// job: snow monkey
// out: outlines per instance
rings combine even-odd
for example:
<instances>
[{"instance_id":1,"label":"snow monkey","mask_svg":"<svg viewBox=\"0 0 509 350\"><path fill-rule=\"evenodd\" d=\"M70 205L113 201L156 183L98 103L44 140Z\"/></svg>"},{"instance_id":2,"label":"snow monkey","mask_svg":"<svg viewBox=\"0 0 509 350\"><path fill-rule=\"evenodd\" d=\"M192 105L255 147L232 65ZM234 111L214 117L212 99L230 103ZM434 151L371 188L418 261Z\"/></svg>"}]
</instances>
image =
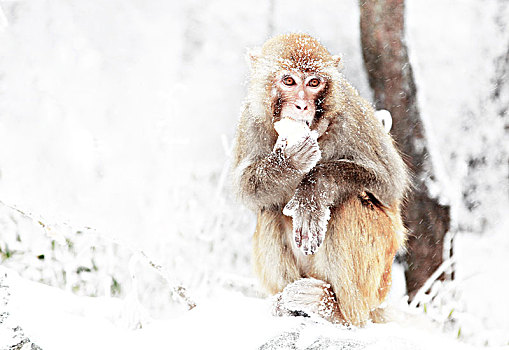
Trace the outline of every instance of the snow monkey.
<instances>
[{"instance_id":1,"label":"snow monkey","mask_svg":"<svg viewBox=\"0 0 509 350\"><path fill-rule=\"evenodd\" d=\"M381 305L390 289L392 264L396 251L404 244L406 232L400 216L400 205L407 187L407 170L391 138L374 114L374 110L345 79L338 69L339 57L333 56L315 39L305 34L285 34L268 40L259 51L248 54L251 67L248 94L238 127L233 164L234 185L241 200L257 213L257 224L253 239L255 272L268 292L275 294L275 314L317 315L335 323L362 325L369 320L382 321Z\"/></svg>"}]
</instances>

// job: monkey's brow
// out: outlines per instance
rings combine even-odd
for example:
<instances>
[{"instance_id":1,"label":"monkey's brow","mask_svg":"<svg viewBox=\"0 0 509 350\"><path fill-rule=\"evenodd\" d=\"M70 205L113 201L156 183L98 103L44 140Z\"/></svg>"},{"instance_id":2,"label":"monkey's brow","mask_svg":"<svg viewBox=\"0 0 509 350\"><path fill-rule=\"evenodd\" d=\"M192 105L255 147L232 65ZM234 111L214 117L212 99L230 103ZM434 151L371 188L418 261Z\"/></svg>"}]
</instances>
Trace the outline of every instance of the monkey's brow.
<instances>
[{"instance_id":1,"label":"monkey's brow","mask_svg":"<svg viewBox=\"0 0 509 350\"><path fill-rule=\"evenodd\" d=\"M306 73L301 71L295 70L283 70L280 75L281 76L292 76L305 77L306 75Z\"/></svg>"},{"instance_id":2,"label":"monkey's brow","mask_svg":"<svg viewBox=\"0 0 509 350\"><path fill-rule=\"evenodd\" d=\"M310 78L316 78L322 81L326 80L325 79L322 75L312 72L308 73L305 73L304 78L304 80L308 80Z\"/></svg>"}]
</instances>

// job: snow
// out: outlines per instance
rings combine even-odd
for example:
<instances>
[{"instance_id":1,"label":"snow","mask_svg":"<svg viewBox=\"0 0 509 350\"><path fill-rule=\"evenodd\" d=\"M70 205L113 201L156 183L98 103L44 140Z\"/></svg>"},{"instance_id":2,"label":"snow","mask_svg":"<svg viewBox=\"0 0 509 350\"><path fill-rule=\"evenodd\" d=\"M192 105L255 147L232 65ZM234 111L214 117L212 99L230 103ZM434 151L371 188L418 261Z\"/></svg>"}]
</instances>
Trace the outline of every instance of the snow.
<instances>
[{"instance_id":1,"label":"snow","mask_svg":"<svg viewBox=\"0 0 509 350\"><path fill-rule=\"evenodd\" d=\"M455 247L459 261L457 267L457 277L461 284L461 292L464 300L474 300L480 295L484 295L483 302L468 303L465 307L470 317L468 326L482 332L486 332L486 338L490 340L489 333L496 338L507 338L509 326L509 318L507 304L505 304L509 287L509 281L503 272L509 271L509 260L507 256L509 245L507 238L507 230L495 233L490 233L482 240L474 233L457 235ZM483 317L486 313L491 317Z\"/></svg>"},{"instance_id":2,"label":"snow","mask_svg":"<svg viewBox=\"0 0 509 350\"><path fill-rule=\"evenodd\" d=\"M509 307L507 271L508 149L507 112L509 89L503 74L508 70L504 59L509 39L509 4L503 1L449 0L407 1L407 42L417 83L419 108L423 117L437 175L432 184L435 193L452 206L456 280L452 283L433 283L433 297L417 311L444 332L430 331L414 318L403 322L371 326L364 330L341 330L296 319L271 318L269 300L264 300L251 271L250 260L254 215L233 200L228 184L229 158L240 106L244 96L248 67L243 58L248 47L255 51L270 35L290 31L306 32L317 37L333 54L342 53L343 72L364 97L372 98L361 58L358 1L307 0L247 1L220 0L164 1L119 0L101 1L0 1L0 256L3 271L8 271L11 290L9 305L13 322L42 349L170 347L256 347L284 333L303 349L325 335L330 342L343 339L375 348L468 348L452 339L477 346L503 346L509 344ZM396 305L405 299L401 267L397 264L392 293ZM197 307L190 311L175 291L183 285ZM9 340L13 332L0 333L1 342ZM149 262L164 268L156 270Z\"/></svg>"},{"instance_id":3,"label":"snow","mask_svg":"<svg viewBox=\"0 0 509 350\"><path fill-rule=\"evenodd\" d=\"M507 134L507 112L502 111L507 107L507 88L504 84L505 78L500 83L500 57L505 55L509 38L509 29L506 24L509 17L509 6L502 1L488 1L481 4L474 0L461 1L449 0L434 0L426 2L409 1L407 5L407 38L412 65L418 86L418 103L426 130L438 182L435 186L447 203L451 203L453 224L462 230L482 232L487 229L497 229L507 210L508 196L499 196L500 191L507 188L509 138ZM502 97L496 99L493 92L501 89Z\"/></svg>"},{"instance_id":4,"label":"snow","mask_svg":"<svg viewBox=\"0 0 509 350\"><path fill-rule=\"evenodd\" d=\"M271 317L269 300L245 297L237 293L222 291L202 302L204 303L178 319L151 322L139 330L129 330L121 324L122 316L125 312L127 302L112 298L101 298L79 297L68 292L20 278L15 272L1 267L0 274L8 276L2 280L2 287L9 286L10 294L7 310L9 316L23 325L23 331L30 336L30 341L45 349L103 349L176 348L199 349L203 348L222 349L257 349L270 339L292 332L297 335L296 349L309 349L320 338L336 344L357 344L359 349L430 349L446 347L452 349L469 349L470 347L456 343L437 332L415 328L394 322L382 325L369 325L363 329L351 329L296 317L284 318Z\"/></svg>"},{"instance_id":5,"label":"snow","mask_svg":"<svg viewBox=\"0 0 509 350\"><path fill-rule=\"evenodd\" d=\"M310 134L310 130L308 126L302 121L297 121L289 117L286 117L281 120L274 123L274 128L278 134L278 138L274 147L275 150L279 148L284 149L285 147L294 145L300 140ZM313 138L317 139L317 135Z\"/></svg>"}]
</instances>

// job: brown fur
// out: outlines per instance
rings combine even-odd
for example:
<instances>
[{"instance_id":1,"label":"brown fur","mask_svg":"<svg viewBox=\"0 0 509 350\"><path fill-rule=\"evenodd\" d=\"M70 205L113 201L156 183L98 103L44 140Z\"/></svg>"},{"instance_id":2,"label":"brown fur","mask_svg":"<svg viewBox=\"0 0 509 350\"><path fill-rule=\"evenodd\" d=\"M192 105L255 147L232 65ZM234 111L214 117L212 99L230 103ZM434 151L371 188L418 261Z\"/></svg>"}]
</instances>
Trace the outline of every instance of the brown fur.
<instances>
[{"instance_id":1,"label":"brown fur","mask_svg":"<svg viewBox=\"0 0 509 350\"><path fill-rule=\"evenodd\" d=\"M272 294L280 293L289 284L301 278L310 277L325 281L331 285L337 299L342 321L356 325L362 324L371 318L370 313L384 301L391 285L391 268L394 255L403 242L404 229L398 212L389 212L363 205L360 198L354 197L339 207L333 209L333 213L323 245L315 254L304 257L307 268L303 271L297 262L291 247L291 219L274 211L264 211L259 214L254 239L254 261L255 271L260 278L263 286Z\"/></svg>"},{"instance_id":2,"label":"brown fur","mask_svg":"<svg viewBox=\"0 0 509 350\"><path fill-rule=\"evenodd\" d=\"M405 230L401 221L399 206L406 190L408 180L405 166L391 139L374 115L374 110L341 75L336 67L338 60L314 39L304 34L288 34L269 40L258 55L252 57L251 80L248 97L239 125L233 167L235 184L240 198L259 214L253 242L255 271L268 291L273 294L282 292L289 284L296 283L303 278L314 278L323 282L323 286L312 290L322 290L316 300L321 300L322 307L316 307L317 312L330 321L361 325L370 319L377 321L383 319L376 308L384 301L391 284L391 267L395 253L405 242ZM310 172L304 173L297 163L272 150L277 138L274 128L274 76L281 71L291 69L314 72L328 80L324 99L316 102L320 113L310 129L318 129L325 124L326 129L317 140L322 157ZM306 255L296 248L292 231L296 222L281 212L291 199L312 223L319 220L324 208L329 208L331 215L322 245ZM330 303L332 291L336 302ZM326 304L329 311L320 312Z\"/></svg>"}]
</instances>

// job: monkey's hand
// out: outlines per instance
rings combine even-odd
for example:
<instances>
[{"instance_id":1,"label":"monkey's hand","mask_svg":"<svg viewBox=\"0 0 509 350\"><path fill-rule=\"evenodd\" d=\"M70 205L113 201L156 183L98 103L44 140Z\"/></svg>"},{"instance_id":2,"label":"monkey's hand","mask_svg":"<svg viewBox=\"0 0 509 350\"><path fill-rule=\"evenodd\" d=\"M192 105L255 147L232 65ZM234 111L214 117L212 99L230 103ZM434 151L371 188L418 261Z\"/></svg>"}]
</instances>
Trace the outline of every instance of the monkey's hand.
<instances>
[{"instance_id":1,"label":"monkey's hand","mask_svg":"<svg viewBox=\"0 0 509 350\"><path fill-rule=\"evenodd\" d=\"M319 203L315 198L307 196L300 199L297 192L284 209L282 213L293 218L293 234L296 245L306 255L314 254L323 242L326 234L328 222L330 218L330 208Z\"/></svg>"},{"instance_id":2,"label":"monkey's hand","mask_svg":"<svg viewBox=\"0 0 509 350\"><path fill-rule=\"evenodd\" d=\"M273 303L273 314L276 316L284 316L288 315L297 316L307 316L312 317L315 315L323 318L331 322L335 322L339 317L339 309L333 292L330 285L323 281L312 278L302 278L286 286L283 291L275 296Z\"/></svg>"},{"instance_id":3,"label":"monkey's hand","mask_svg":"<svg viewBox=\"0 0 509 350\"><path fill-rule=\"evenodd\" d=\"M318 145L316 134L311 133L307 135L294 144L281 149L283 155L289 162L293 167L304 173L309 172L317 163L321 157L321 152Z\"/></svg>"}]
</instances>

